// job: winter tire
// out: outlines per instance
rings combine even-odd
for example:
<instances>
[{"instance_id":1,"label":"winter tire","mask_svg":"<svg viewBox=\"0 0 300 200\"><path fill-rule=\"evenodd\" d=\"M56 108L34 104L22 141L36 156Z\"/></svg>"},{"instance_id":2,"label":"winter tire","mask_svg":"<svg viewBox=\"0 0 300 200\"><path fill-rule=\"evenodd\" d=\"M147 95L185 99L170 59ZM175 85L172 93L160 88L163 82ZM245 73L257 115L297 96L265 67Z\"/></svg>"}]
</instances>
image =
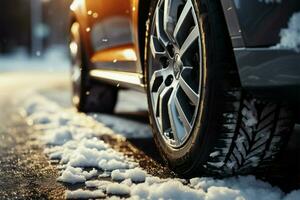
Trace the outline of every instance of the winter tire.
<instances>
[{"instance_id":1,"label":"winter tire","mask_svg":"<svg viewBox=\"0 0 300 200\"><path fill-rule=\"evenodd\" d=\"M239 78L235 63L231 45L220 3L216 0L154 0L151 5L146 35L145 57L147 92L151 124L154 134L154 138L163 158L173 170L183 175L188 176L203 174L211 174L223 176L248 173L267 165L273 160L285 144L293 128L293 118L288 106L282 103L259 100L241 90Z\"/></svg>"}]
</instances>

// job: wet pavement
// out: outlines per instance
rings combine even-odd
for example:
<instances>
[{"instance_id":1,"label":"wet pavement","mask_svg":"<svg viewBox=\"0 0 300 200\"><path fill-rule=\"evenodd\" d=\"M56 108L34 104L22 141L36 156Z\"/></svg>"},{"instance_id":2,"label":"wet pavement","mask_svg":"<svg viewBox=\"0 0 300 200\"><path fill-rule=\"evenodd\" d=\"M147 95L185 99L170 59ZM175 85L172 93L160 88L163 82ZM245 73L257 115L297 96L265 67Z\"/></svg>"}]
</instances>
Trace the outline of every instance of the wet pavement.
<instances>
[{"instance_id":1,"label":"wet pavement","mask_svg":"<svg viewBox=\"0 0 300 200\"><path fill-rule=\"evenodd\" d=\"M57 81L50 81L54 76L57 80L57 75L46 75L35 80L30 77L37 77L31 74L7 74L11 77L6 84L0 84L0 106L1 110L0 115L0 199L60 199L64 198L64 191L68 188L73 188L78 186L63 185L57 182L56 179L60 173L44 154L42 147L35 138L38 133L29 127L20 113L19 104L15 101L15 97L33 85L40 86L30 90L39 90L42 94L46 94L60 104L66 107L70 106L67 81L63 77ZM108 143L115 149L134 159L143 168L150 174L164 178L178 177L164 165L156 149L152 138L136 138L125 140L118 137L108 136L103 136L101 139ZM257 175L261 178L279 187L286 192L300 188L300 127L297 126L287 149L272 167ZM139 112L118 112L115 116L145 123L146 126L148 122L146 111ZM23 76L27 76L27 79L19 79ZM0 80L4 75L0 75Z\"/></svg>"},{"instance_id":2,"label":"wet pavement","mask_svg":"<svg viewBox=\"0 0 300 200\"><path fill-rule=\"evenodd\" d=\"M26 123L24 119L19 113L18 107L13 103L13 97L16 93L16 90L9 91L9 88L2 88L1 93L0 106L1 110L0 115L0 190L0 199L60 199L64 194L65 188L56 182L56 178L58 175L58 171L49 162L49 161L43 153L43 150L34 138L33 135L34 133ZM16 87L10 88L13 89Z\"/></svg>"}]
</instances>

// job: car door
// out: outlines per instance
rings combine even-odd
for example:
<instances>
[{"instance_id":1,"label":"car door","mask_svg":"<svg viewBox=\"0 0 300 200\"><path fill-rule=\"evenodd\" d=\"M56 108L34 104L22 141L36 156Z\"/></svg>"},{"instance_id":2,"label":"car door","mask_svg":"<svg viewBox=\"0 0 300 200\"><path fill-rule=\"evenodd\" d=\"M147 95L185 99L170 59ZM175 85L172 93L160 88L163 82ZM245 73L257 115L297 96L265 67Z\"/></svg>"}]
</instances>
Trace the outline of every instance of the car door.
<instances>
[{"instance_id":1,"label":"car door","mask_svg":"<svg viewBox=\"0 0 300 200\"><path fill-rule=\"evenodd\" d=\"M89 34L90 41L92 50L90 59L94 67L103 69L127 71L128 72L135 72L139 71L138 53L137 34L137 10L138 0L86 0L87 22L89 26L85 29Z\"/></svg>"}]
</instances>

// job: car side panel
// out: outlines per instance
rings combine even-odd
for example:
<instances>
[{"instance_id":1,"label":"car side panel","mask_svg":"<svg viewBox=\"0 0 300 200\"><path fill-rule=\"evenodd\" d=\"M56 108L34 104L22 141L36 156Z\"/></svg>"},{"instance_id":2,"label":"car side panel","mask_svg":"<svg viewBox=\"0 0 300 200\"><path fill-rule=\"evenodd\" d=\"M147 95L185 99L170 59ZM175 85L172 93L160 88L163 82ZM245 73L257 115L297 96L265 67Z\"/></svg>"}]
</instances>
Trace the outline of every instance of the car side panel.
<instances>
[{"instance_id":1,"label":"car side panel","mask_svg":"<svg viewBox=\"0 0 300 200\"><path fill-rule=\"evenodd\" d=\"M86 16L87 26L85 30L88 39L87 42L90 42L90 60L93 68L97 68L133 72L139 72L139 61L138 63L139 54L137 32L137 16L138 0L85 0L86 8Z\"/></svg>"},{"instance_id":2,"label":"car side panel","mask_svg":"<svg viewBox=\"0 0 300 200\"><path fill-rule=\"evenodd\" d=\"M293 15L300 12L300 0L283 0L279 1L275 0L274 1L254 0L221 0L230 35L232 39L233 47L256 47L266 47L275 45L280 42L280 34L283 29L288 27L290 21Z\"/></svg>"}]
</instances>

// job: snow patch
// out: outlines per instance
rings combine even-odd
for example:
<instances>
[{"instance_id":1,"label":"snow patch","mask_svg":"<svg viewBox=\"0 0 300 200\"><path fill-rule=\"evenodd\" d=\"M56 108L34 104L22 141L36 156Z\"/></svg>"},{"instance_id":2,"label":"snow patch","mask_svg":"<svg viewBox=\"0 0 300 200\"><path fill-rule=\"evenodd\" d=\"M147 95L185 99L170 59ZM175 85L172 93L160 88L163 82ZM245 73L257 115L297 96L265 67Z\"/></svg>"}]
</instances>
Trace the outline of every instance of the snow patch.
<instances>
[{"instance_id":1,"label":"snow patch","mask_svg":"<svg viewBox=\"0 0 300 200\"><path fill-rule=\"evenodd\" d=\"M129 186L125 184L115 183L110 183L112 184L108 184L106 189L106 193L112 195L117 195L122 196L131 194L130 193L130 188Z\"/></svg>"},{"instance_id":2,"label":"snow patch","mask_svg":"<svg viewBox=\"0 0 300 200\"><path fill-rule=\"evenodd\" d=\"M281 30L280 33L280 43L273 47L271 48L278 49L291 49L297 51L295 52L300 52L300 12L296 12L298 13L294 13L290 19L289 18L288 27L286 28Z\"/></svg>"},{"instance_id":3,"label":"snow patch","mask_svg":"<svg viewBox=\"0 0 300 200\"><path fill-rule=\"evenodd\" d=\"M91 179L91 178L96 176L98 172L96 169L91 170L90 172L85 171L81 168L76 168L69 166L64 170L63 169L61 176L57 179L58 181L72 184L85 182L86 180Z\"/></svg>"},{"instance_id":4,"label":"snow patch","mask_svg":"<svg viewBox=\"0 0 300 200\"><path fill-rule=\"evenodd\" d=\"M97 190L93 191L78 189L79 190L71 191L67 191L66 194L66 198L69 199L83 199L98 198L102 198L106 196L101 190Z\"/></svg>"},{"instance_id":5,"label":"snow patch","mask_svg":"<svg viewBox=\"0 0 300 200\"><path fill-rule=\"evenodd\" d=\"M57 105L50 101L41 97L32 97L25 105L25 111L28 123L44 133L40 138L43 142L45 146L44 152L48 155L50 159L55 159L59 161L58 169L62 169L58 181L72 184L85 183L86 189L82 189L71 191L66 191L66 199L73 199L107 198L107 194L136 200L143 199L182 199L225 200L229 199L242 200L289 200L300 199L300 191L298 190L286 195L278 188L274 187L251 176L231 178L220 180L209 178L194 178L189 180L175 179L163 179L148 175L144 170L139 168L137 163L133 162L122 154L116 151L98 137L104 134L111 134L115 132L96 121L93 118L70 111L65 111ZM217 167L221 167L225 164L221 162L219 163L208 163ZM213 157L218 156L220 152L215 151L209 156ZM84 167L95 168L87 171ZM252 119L251 124L255 124ZM243 137L238 139L242 141Z\"/></svg>"},{"instance_id":6,"label":"snow patch","mask_svg":"<svg viewBox=\"0 0 300 200\"><path fill-rule=\"evenodd\" d=\"M143 170L139 168L133 168L135 169L130 169L123 172L119 169L112 171L112 172L111 176L113 181L122 181L126 179L128 179L132 181L133 182L137 183L141 182L145 182L146 177L147 175L144 170Z\"/></svg>"}]
</instances>

